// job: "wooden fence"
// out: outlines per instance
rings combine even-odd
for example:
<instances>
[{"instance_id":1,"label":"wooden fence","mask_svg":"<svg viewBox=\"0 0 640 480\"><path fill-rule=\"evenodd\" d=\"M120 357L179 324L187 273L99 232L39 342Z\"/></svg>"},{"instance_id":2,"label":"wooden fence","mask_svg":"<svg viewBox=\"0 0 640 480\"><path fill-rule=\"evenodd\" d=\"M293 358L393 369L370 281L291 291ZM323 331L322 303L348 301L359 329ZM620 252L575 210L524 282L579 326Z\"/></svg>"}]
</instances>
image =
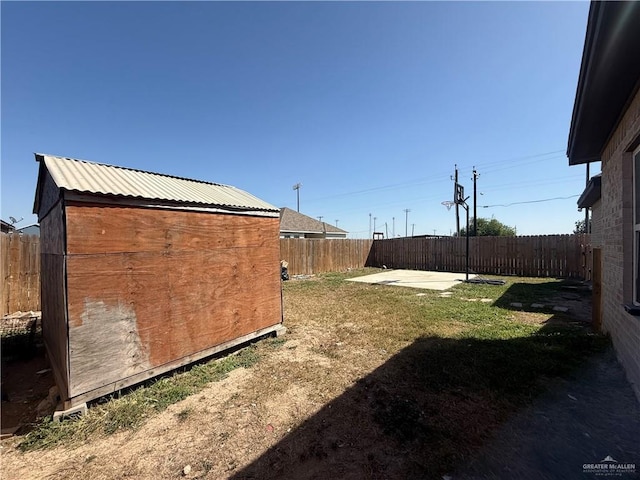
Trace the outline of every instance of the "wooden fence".
<instances>
[{"instance_id":1,"label":"wooden fence","mask_svg":"<svg viewBox=\"0 0 640 480\"><path fill-rule=\"evenodd\" d=\"M361 268L365 266L459 272L465 271L465 238L439 237L435 238L403 238L380 240L322 239L280 239L281 258L289 263L289 274L314 274L333 271L344 271L350 268ZM470 237L470 268L472 272L484 274L592 279L592 252L589 235L551 235L545 236L511 237ZM40 310L40 270L39 237L14 234L0 234L2 293L2 315L18 311Z\"/></svg>"},{"instance_id":2,"label":"wooden fence","mask_svg":"<svg viewBox=\"0 0 640 480\"><path fill-rule=\"evenodd\" d=\"M364 267L371 250L372 240L366 239L280 239L281 258L289 263L288 270L291 275L302 274L312 274L335 271L344 271L350 268L360 268Z\"/></svg>"},{"instance_id":3,"label":"wooden fence","mask_svg":"<svg viewBox=\"0 0 640 480\"><path fill-rule=\"evenodd\" d=\"M574 235L523 236L515 237L470 237L469 242L470 271L484 274L591 279L591 252L589 235ZM423 270L465 272L466 259L465 238L449 237L438 237L434 238L406 238L375 240L366 266Z\"/></svg>"},{"instance_id":4,"label":"wooden fence","mask_svg":"<svg viewBox=\"0 0 640 480\"><path fill-rule=\"evenodd\" d=\"M1 233L0 238L0 249L1 255L0 276L3 282L2 287L2 315L19 311L40 310L40 253L38 236L20 235L16 233L8 234Z\"/></svg>"}]
</instances>

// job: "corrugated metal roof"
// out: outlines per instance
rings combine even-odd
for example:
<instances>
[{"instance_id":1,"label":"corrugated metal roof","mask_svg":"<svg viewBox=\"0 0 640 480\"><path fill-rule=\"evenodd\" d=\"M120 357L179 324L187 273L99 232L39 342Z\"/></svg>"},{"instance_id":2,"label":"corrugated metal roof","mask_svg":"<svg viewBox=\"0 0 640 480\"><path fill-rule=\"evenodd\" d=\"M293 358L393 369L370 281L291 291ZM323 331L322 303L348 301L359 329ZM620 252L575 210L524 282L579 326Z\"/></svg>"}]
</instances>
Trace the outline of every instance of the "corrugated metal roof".
<instances>
[{"instance_id":1,"label":"corrugated metal roof","mask_svg":"<svg viewBox=\"0 0 640 480\"><path fill-rule=\"evenodd\" d=\"M115 166L74 159L43 154L36 154L36 160L44 163L51 176L58 187L74 192L103 195L111 195L141 199L160 200L176 203L195 204L205 206L218 206L238 209L277 212L279 209L236 187Z\"/></svg>"}]
</instances>

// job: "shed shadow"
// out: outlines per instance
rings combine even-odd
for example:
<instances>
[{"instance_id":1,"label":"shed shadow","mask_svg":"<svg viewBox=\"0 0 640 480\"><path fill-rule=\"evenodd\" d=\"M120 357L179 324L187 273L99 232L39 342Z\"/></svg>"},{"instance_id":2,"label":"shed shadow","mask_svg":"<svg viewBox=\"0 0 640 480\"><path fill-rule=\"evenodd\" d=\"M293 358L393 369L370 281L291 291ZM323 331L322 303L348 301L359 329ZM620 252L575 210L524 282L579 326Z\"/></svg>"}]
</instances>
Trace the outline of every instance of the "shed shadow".
<instances>
[{"instance_id":1,"label":"shed shadow","mask_svg":"<svg viewBox=\"0 0 640 480\"><path fill-rule=\"evenodd\" d=\"M0 410L1 416L1 427L3 431L18 434L26 433L32 429L32 425L36 421L38 414L37 407L41 401L47 398L51 387L56 386L51 369L42 346L37 347L31 347L20 356L2 357L2 402Z\"/></svg>"},{"instance_id":2,"label":"shed shadow","mask_svg":"<svg viewBox=\"0 0 640 480\"><path fill-rule=\"evenodd\" d=\"M608 344L605 338L575 327L548 323L532 336L504 340L428 337L418 339L329 403L245 468L233 475L233 479L412 479L439 478L464 464L496 431L501 424L550 385L550 379L568 376L588 357Z\"/></svg>"}]
</instances>

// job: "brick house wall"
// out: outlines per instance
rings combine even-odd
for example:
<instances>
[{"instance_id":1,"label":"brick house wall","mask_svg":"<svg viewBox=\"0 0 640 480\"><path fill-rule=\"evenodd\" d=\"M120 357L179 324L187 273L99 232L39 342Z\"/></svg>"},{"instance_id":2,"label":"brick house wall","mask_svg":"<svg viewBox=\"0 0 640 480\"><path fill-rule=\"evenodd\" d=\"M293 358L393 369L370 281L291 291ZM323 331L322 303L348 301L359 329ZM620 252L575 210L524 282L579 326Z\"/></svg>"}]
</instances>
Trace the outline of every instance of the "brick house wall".
<instances>
[{"instance_id":1,"label":"brick house wall","mask_svg":"<svg viewBox=\"0 0 640 480\"><path fill-rule=\"evenodd\" d=\"M602 220L602 202L599 200L595 202L591 208L591 230L590 243L593 248L601 248L603 241L602 227L603 229Z\"/></svg>"},{"instance_id":2,"label":"brick house wall","mask_svg":"<svg viewBox=\"0 0 640 480\"><path fill-rule=\"evenodd\" d=\"M628 314L623 307L623 303L628 303L632 301L633 271L633 178L632 153L640 137L640 92L637 92L608 142L602 155L602 185L598 219L603 251L602 262L603 284L603 330L611 335L618 357L637 396L640 401L640 318Z\"/></svg>"}]
</instances>

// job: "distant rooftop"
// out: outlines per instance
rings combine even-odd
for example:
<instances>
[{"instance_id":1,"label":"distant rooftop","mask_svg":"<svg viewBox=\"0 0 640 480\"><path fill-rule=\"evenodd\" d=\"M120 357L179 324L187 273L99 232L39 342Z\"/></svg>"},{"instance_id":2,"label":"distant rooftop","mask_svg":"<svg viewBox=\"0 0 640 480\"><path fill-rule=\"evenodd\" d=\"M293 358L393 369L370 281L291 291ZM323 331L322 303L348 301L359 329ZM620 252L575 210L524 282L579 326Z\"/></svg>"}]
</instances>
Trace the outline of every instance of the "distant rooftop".
<instances>
[{"instance_id":1,"label":"distant rooftop","mask_svg":"<svg viewBox=\"0 0 640 480\"><path fill-rule=\"evenodd\" d=\"M277 213L279 209L242 190L231 186L190 179L110 165L63 157L41 154L36 154L36 160L46 167L57 186L68 191L81 193L141 199L160 200L181 204L195 205L208 207L217 206L243 210L257 210ZM33 210L36 212L39 203L38 192Z\"/></svg>"},{"instance_id":2,"label":"distant rooftop","mask_svg":"<svg viewBox=\"0 0 640 480\"><path fill-rule=\"evenodd\" d=\"M280 232L287 232L314 233L332 233L347 234L348 232L332 225L326 222L322 222L313 218L293 210L286 207L280 208Z\"/></svg>"}]
</instances>

